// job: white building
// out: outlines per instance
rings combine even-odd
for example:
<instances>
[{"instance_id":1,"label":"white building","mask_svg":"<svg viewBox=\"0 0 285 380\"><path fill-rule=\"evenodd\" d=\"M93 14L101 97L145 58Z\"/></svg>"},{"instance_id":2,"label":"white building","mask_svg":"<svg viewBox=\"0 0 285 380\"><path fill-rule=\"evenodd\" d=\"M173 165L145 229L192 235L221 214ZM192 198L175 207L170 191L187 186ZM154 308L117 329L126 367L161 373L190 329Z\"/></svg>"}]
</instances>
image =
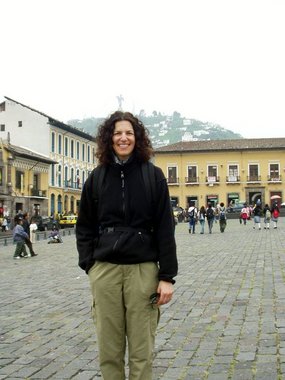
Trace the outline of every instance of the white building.
<instances>
[{"instance_id":1,"label":"white building","mask_svg":"<svg viewBox=\"0 0 285 380\"><path fill-rule=\"evenodd\" d=\"M49 157L58 163L50 166L49 177L49 214L68 213L76 213L78 209L82 186L88 175L95 166L95 146L94 137L78 129L63 123L41 112L5 96L6 100L0 104L0 139L6 140L8 138L11 143Z\"/></svg>"}]
</instances>

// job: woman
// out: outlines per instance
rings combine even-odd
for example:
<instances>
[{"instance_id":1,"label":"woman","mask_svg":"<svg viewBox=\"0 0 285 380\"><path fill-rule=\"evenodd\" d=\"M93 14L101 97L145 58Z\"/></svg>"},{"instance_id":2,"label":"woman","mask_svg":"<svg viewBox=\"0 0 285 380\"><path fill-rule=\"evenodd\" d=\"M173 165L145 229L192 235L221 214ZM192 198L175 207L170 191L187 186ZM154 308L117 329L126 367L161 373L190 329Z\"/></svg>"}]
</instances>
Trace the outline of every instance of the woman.
<instances>
[{"instance_id":1,"label":"woman","mask_svg":"<svg viewBox=\"0 0 285 380\"><path fill-rule=\"evenodd\" d=\"M204 234L205 221L206 217L206 210L204 206L201 206L200 210L198 212L198 217L197 215L200 225L201 229L200 234Z\"/></svg>"},{"instance_id":2,"label":"woman","mask_svg":"<svg viewBox=\"0 0 285 380\"><path fill-rule=\"evenodd\" d=\"M129 380L143 379L152 380L152 359L155 333L159 316L159 306L169 302L173 294L173 278L177 273L177 264L173 217L168 189L165 177L159 168L154 167L155 185L156 191L154 203L149 202L145 189L141 166L151 158L153 150L144 125L132 113L117 111L104 121L99 128L97 136L97 156L100 166L94 169L84 185L81 198L80 209L76 228L77 246L79 254L79 266L88 273L93 299L93 310L95 317L99 348L100 369L105 380L125 380L125 360L126 340L128 341L129 373ZM104 178L95 183L94 177L98 178L104 166ZM99 197L94 198L94 193L98 193L97 183L102 183Z\"/></svg>"}]
</instances>

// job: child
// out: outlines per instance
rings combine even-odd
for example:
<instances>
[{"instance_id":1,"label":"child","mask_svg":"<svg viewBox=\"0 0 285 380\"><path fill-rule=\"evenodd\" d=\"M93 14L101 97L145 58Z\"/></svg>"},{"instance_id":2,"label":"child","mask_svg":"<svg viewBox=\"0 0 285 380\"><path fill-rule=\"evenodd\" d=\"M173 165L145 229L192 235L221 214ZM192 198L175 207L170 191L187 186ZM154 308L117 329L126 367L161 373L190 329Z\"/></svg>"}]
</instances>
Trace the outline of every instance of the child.
<instances>
[{"instance_id":1,"label":"child","mask_svg":"<svg viewBox=\"0 0 285 380\"><path fill-rule=\"evenodd\" d=\"M15 226L13 230L13 239L15 244L16 242L16 247L14 255L14 259L19 259L22 257L26 258L29 257L26 250L25 243L26 240L29 240L29 235L25 232L23 226L22 228L23 221L22 217L18 216L16 216L14 220L15 222Z\"/></svg>"}]
</instances>

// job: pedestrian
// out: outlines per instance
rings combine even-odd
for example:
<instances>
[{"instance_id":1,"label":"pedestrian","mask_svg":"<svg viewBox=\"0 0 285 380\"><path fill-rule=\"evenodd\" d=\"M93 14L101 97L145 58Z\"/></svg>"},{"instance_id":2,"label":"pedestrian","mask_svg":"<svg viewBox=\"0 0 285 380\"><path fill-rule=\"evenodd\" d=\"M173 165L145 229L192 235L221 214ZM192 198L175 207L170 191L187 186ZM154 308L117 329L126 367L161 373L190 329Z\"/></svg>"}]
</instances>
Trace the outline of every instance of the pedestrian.
<instances>
[{"instance_id":1,"label":"pedestrian","mask_svg":"<svg viewBox=\"0 0 285 380\"><path fill-rule=\"evenodd\" d=\"M211 203L209 203L207 209L206 208L206 213L207 221L210 235L212 233L212 229L215 217L214 210Z\"/></svg>"},{"instance_id":2,"label":"pedestrian","mask_svg":"<svg viewBox=\"0 0 285 380\"><path fill-rule=\"evenodd\" d=\"M200 225L201 231L200 229L200 234L204 234L205 221L206 217L206 210L204 206L201 206L200 210L198 212L197 218L198 218Z\"/></svg>"},{"instance_id":3,"label":"pedestrian","mask_svg":"<svg viewBox=\"0 0 285 380\"><path fill-rule=\"evenodd\" d=\"M253 228L254 230L257 224L259 230L261 230L261 220L262 212L261 203L259 203L257 202L253 209L254 220L254 224Z\"/></svg>"},{"instance_id":4,"label":"pedestrian","mask_svg":"<svg viewBox=\"0 0 285 380\"><path fill-rule=\"evenodd\" d=\"M246 203L245 203L243 208L242 208L240 216L242 221L243 221L243 224L246 225L247 221L248 220L250 215L249 214L249 208L248 208Z\"/></svg>"},{"instance_id":5,"label":"pedestrian","mask_svg":"<svg viewBox=\"0 0 285 380\"><path fill-rule=\"evenodd\" d=\"M194 202L191 202L188 210L189 222L189 233L195 234L195 227L197 219L197 209Z\"/></svg>"},{"instance_id":6,"label":"pedestrian","mask_svg":"<svg viewBox=\"0 0 285 380\"><path fill-rule=\"evenodd\" d=\"M2 227L1 225L2 229L2 232L6 232L8 229L8 224L7 219L5 216L2 221Z\"/></svg>"},{"instance_id":7,"label":"pedestrian","mask_svg":"<svg viewBox=\"0 0 285 380\"><path fill-rule=\"evenodd\" d=\"M37 255L34 251L32 243L30 239L30 227L29 229L30 224L28 218L29 218L29 214L26 212L25 212L22 217L23 223L22 225L25 232L27 233L28 237L25 242L29 250L29 255L33 257L37 256Z\"/></svg>"},{"instance_id":8,"label":"pedestrian","mask_svg":"<svg viewBox=\"0 0 285 380\"><path fill-rule=\"evenodd\" d=\"M22 257L26 258L29 257L27 253L25 245L25 241L29 238L28 234L24 231L23 224L23 218L20 216L16 215L14 220L15 224L14 228L13 229L13 240L15 244L16 242L16 248L14 254L14 259L19 259Z\"/></svg>"},{"instance_id":9,"label":"pedestrian","mask_svg":"<svg viewBox=\"0 0 285 380\"><path fill-rule=\"evenodd\" d=\"M172 300L174 279L177 273L177 263L173 216L169 193L165 177L158 167L152 166L155 185L155 201L150 203L142 171L143 164L148 162L153 153L147 131L141 121L129 112L116 111L102 123L98 130L96 141L97 145L96 156L99 162L99 167L92 171L83 187L76 230L77 246L79 257L79 266L88 273L93 299L93 311L98 339L100 369L105 380L125 380L125 361L126 341L128 345L129 380L151 380L154 342L159 315L159 307ZM105 177L95 184L94 177L103 171Z\"/></svg>"},{"instance_id":10,"label":"pedestrian","mask_svg":"<svg viewBox=\"0 0 285 380\"><path fill-rule=\"evenodd\" d=\"M36 232L38 228L34 218L32 216L31 222L29 226L29 230L30 234L29 233L30 239L32 244L34 244L36 240Z\"/></svg>"},{"instance_id":11,"label":"pedestrian","mask_svg":"<svg viewBox=\"0 0 285 380\"><path fill-rule=\"evenodd\" d=\"M265 204L263 211L264 219L264 229L268 229L270 228L271 212L269 207L268 204Z\"/></svg>"},{"instance_id":12,"label":"pedestrian","mask_svg":"<svg viewBox=\"0 0 285 380\"><path fill-rule=\"evenodd\" d=\"M226 209L223 202L220 203L219 212L219 216L218 214L219 220L220 231L222 234L225 230L227 224Z\"/></svg>"},{"instance_id":13,"label":"pedestrian","mask_svg":"<svg viewBox=\"0 0 285 380\"><path fill-rule=\"evenodd\" d=\"M276 229L277 229L277 224L280 213L279 208L277 202L274 202L274 203L271 209L271 212L273 224L273 228Z\"/></svg>"}]
</instances>

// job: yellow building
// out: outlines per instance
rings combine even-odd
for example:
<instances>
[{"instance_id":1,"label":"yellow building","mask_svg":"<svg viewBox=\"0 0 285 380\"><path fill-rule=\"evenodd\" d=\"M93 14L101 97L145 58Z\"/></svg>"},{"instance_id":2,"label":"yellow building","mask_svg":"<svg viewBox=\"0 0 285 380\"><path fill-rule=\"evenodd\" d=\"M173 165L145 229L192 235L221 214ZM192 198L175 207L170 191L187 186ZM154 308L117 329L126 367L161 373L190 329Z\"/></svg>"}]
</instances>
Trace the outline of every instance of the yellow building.
<instances>
[{"instance_id":1,"label":"yellow building","mask_svg":"<svg viewBox=\"0 0 285 380\"><path fill-rule=\"evenodd\" d=\"M284 201L285 177L285 159L285 138L264 138L258 139L218 140L181 142L155 149L155 164L163 170L168 182L172 203L184 208L188 207L190 202L194 202L197 207L205 206L210 202L214 205L223 202L227 206L231 203L241 202L245 201L249 204L254 204L259 198L263 204L267 203L271 205L273 201L270 197L275 196L279 204Z\"/></svg>"},{"instance_id":2,"label":"yellow building","mask_svg":"<svg viewBox=\"0 0 285 380\"><path fill-rule=\"evenodd\" d=\"M27 212L31 215L41 213L46 216L48 212L48 205L49 201L48 194L49 169L51 164L56 164L56 162L48 157L39 154L30 150L25 149L21 147L13 145L6 141L1 141L0 148L0 219L6 216L12 218L20 211Z\"/></svg>"},{"instance_id":3,"label":"yellow building","mask_svg":"<svg viewBox=\"0 0 285 380\"><path fill-rule=\"evenodd\" d=\"M96 145L93 136L80 129L73 127L29 106L5 96L5 101L0 104L0 139L9 139L12 144L40 154L49 157L55 164L50 165L48 181L48 211L40 215L56 215L62 213L77 213L79 205L82 187L89 174L96 165L95 160L95 153Z\"/></svg>"}]
</instances>

